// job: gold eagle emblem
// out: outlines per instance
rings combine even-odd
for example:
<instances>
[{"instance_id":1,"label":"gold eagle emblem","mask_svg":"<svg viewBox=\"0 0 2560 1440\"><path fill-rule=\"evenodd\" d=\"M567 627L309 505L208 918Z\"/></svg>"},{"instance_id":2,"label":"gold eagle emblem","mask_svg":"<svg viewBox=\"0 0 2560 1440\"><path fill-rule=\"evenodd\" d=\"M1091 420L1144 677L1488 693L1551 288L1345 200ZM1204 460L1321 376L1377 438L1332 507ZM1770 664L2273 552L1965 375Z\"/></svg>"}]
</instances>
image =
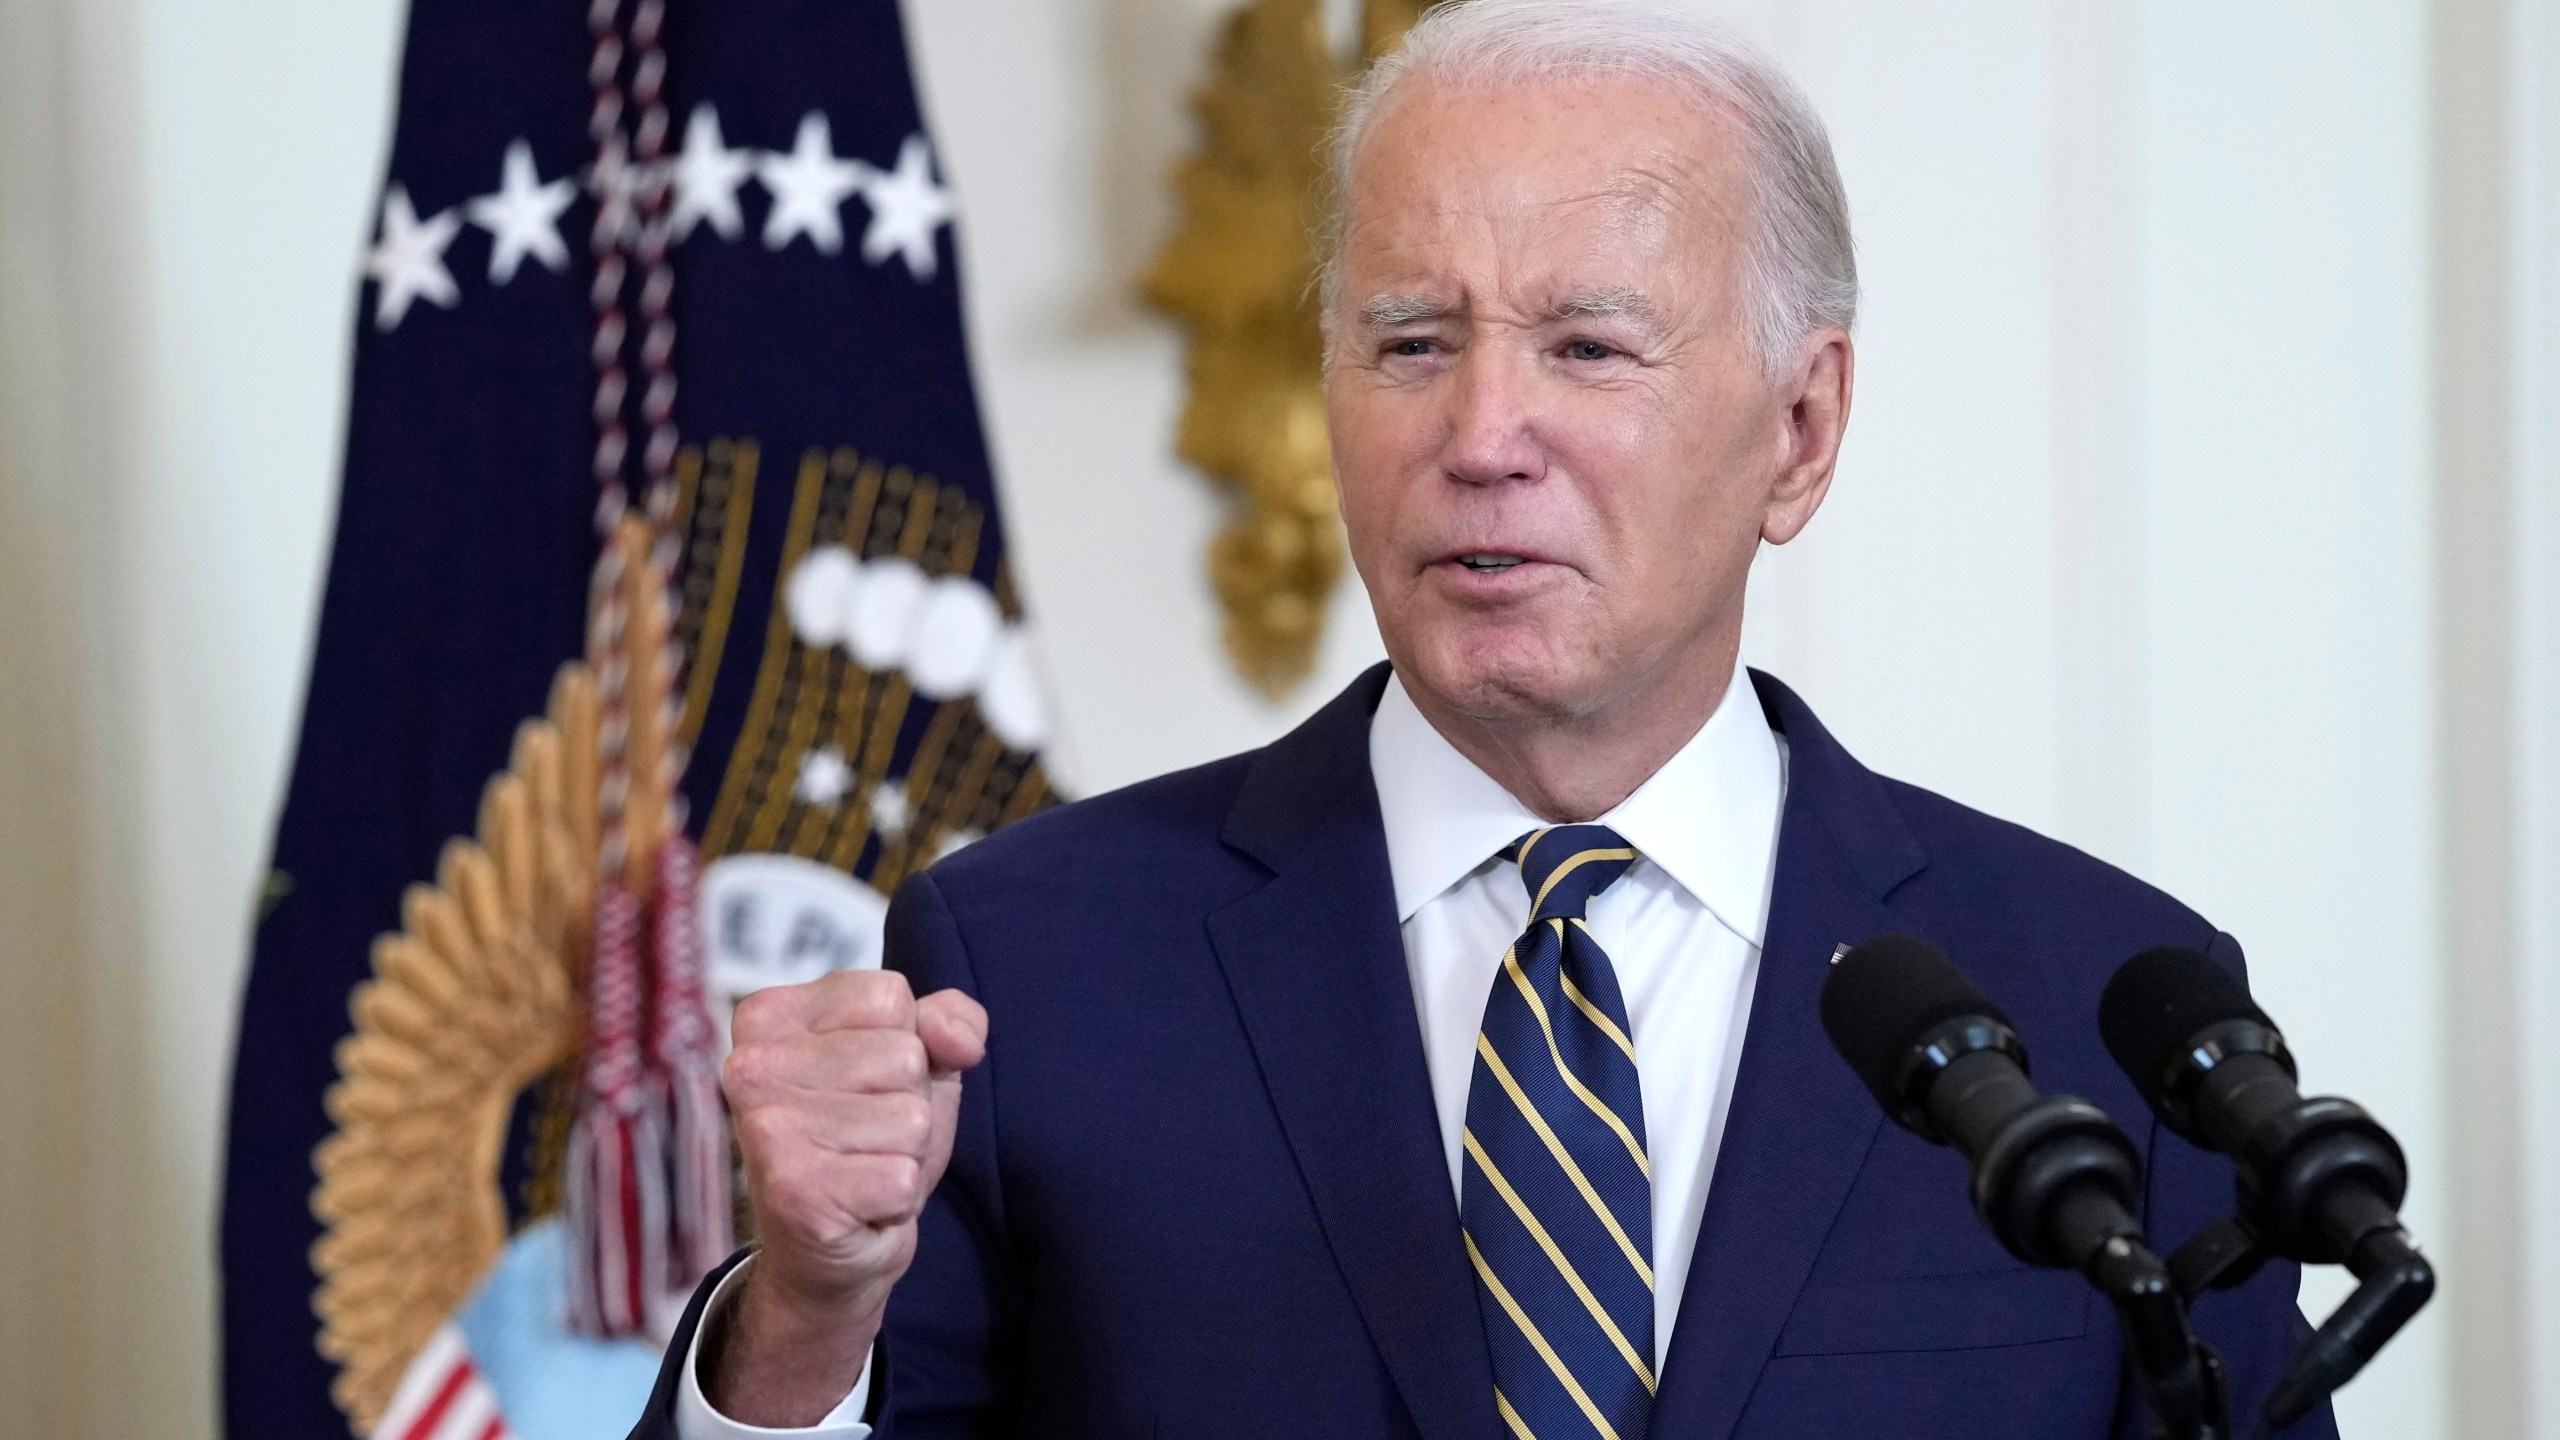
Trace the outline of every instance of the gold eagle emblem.
<instances>
[{"instance_id":1,"label":"gold eagle emblem","mask_svg":"<svg viewBox=\"0 0 2560 1440\"><path fill-rule=\"evenodd\" d=\"M314 1249L321 1351L341 1366L332 1394L359 1434L372 1431L413 1359L498 1259L511 1234L500 1166L517 1097L579 1053L597 879L604 742L597 675L618 660L629 696L626 878L642 887L677 813L668 781L668 605L649 555L649 526L633 517L616 531L627 616L614 656L592 654L558 672L546 712L519 728L508 767L486 786L475 836L448 842L431 885L413 886L402 900L402 930L376 941L372 977L352 993L353 1031L336 1050L340 1077L324 1098L336 1131L316 1152L313 1209L325 1229Z\"/></svg>"}]
</instances>

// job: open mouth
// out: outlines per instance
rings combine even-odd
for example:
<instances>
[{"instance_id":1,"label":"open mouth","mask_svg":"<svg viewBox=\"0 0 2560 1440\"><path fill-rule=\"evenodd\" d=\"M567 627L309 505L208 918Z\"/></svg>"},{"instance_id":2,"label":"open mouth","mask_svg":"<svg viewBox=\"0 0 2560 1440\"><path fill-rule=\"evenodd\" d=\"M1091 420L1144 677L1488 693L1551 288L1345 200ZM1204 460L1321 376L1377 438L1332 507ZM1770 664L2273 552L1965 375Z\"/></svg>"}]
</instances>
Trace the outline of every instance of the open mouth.
<instances>
[{"instance_id":1,"label":"open mouth","mask_svg":"<svg viewBox=\"0 0 2560 1440\"><path fill-rule=\"evenodd\" d=\"M1457 562L1474 573L1493 574L1505 572L1526 562L1525 557L1511 555L1483 553L1457 555Z\"/></svg>"}]
</instances>

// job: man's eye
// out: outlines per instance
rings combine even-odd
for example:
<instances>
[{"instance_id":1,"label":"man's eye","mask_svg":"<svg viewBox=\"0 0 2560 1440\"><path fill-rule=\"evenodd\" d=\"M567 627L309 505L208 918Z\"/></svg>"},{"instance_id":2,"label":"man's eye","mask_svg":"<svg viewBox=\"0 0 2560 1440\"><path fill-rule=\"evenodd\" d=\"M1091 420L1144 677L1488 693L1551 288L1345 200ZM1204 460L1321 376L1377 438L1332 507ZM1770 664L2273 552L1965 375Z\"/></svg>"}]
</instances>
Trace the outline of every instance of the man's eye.
<instances>
[{"instance_id":1,"label":"man's eye","mask_svg":"<svg viewBox=\"0 0 2560 1440\"><path fill-rule=\"evenodd\" d=\"M1409 338L1392 342L1389 348L1389 353L1398 357L1416 358L1428 355L1432 351L1434 343L1427 339Z\"/></svg>"},{"instance_id":2,"label":"man's eye","mask_svg":"<svg viewBox=\"0 0 2560 1440\"><path fill-rule=\"evenodd\" d=\"M1576 340L1568 343L1564 350L1568 359L1577 361L1594 362L1609 359L1618 353L1611 347L1600 342L1589 340Z\"/></svg>"}]
</instances>

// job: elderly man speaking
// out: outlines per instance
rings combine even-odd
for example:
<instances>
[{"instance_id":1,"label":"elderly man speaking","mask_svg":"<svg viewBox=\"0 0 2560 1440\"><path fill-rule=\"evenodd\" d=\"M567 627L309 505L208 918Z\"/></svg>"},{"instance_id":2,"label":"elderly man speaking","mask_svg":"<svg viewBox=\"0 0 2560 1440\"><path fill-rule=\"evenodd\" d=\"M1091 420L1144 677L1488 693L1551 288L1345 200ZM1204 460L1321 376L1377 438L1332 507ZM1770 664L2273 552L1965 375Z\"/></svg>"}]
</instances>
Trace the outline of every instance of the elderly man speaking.
<instances>
[{"instance_id":1,"label":"elderly man speaking","mask_svg":"<svg viewBox=\"0 0 2560 1440\"><path fill-rule=\"evenodd\" d=\"M1851 404L1856 281L1845 201L1821 123L1782 74L1696 19L1634 0L1472 0L1435 10L1353 95L1338 143L1334 245L1324 284L1333 459L1352 550L1391 658L1274 745L1032 818L906 881L888 915L888 968L758 994L739 1008L726 1076L761 1248L706 1283L678 1333L641 1435L1329 1437L2106 1437L2144 1434L2113 1313L2076 1274L2021 1266L1969 1214L1962 1159L1889 1126L1819 1030L1815 998L1839 945L1916 931L1955 954L2034 1036L2039 1081L2141 1115L2095 1042L2096 999L2114 963L2157 943L2239 953L2207 920L2075 851L1861 768L1787 687L1736 662L1753 555L1800 533L1825 497ZM2252 1416L2299 1333L2293 1268L2276 1264L2196 1311ZM2151 1231L2174 1241L2230 1205L2228 1168L2142 1128Z\"/></svg>"}]
</instances>

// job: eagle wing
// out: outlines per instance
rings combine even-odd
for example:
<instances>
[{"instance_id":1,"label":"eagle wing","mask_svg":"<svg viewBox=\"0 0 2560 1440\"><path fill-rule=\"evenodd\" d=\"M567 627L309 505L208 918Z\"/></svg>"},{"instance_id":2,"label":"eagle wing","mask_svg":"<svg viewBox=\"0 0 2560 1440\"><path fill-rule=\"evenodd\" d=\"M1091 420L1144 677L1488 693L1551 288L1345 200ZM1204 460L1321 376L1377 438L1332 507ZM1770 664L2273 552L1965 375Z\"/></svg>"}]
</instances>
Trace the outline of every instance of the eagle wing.
<instances>
[{"instance_id":1,"label":"eagle wing","mask_svg":"<svg viewBox=\"0 0 2560 1440\"><path fill-rule=\"evenodd\" d=\"M375 942L372 976L351 993L352 1031L336 1049L340 1077L324 1098L336 1131L316 1150L313 1208L325 1231L313 1248L320 1351L341 1365L332 1393L360 1436L376 1426L410 1364L500 1257L511 1232L499 1171L517 1097L579 1054L597 879L604 758L597 665L573 661L558 672L545 714L520 726L508 767L486 786L475 835L447 842L432 883L412 886L402 900L402 929ZM670 786L668 615L643 526L635 518L614 539L623 548L627 622L612 640L629 696L627 822L631 872L643 875L660 839L680 821Z\"/></svg>"}]
</instances>

